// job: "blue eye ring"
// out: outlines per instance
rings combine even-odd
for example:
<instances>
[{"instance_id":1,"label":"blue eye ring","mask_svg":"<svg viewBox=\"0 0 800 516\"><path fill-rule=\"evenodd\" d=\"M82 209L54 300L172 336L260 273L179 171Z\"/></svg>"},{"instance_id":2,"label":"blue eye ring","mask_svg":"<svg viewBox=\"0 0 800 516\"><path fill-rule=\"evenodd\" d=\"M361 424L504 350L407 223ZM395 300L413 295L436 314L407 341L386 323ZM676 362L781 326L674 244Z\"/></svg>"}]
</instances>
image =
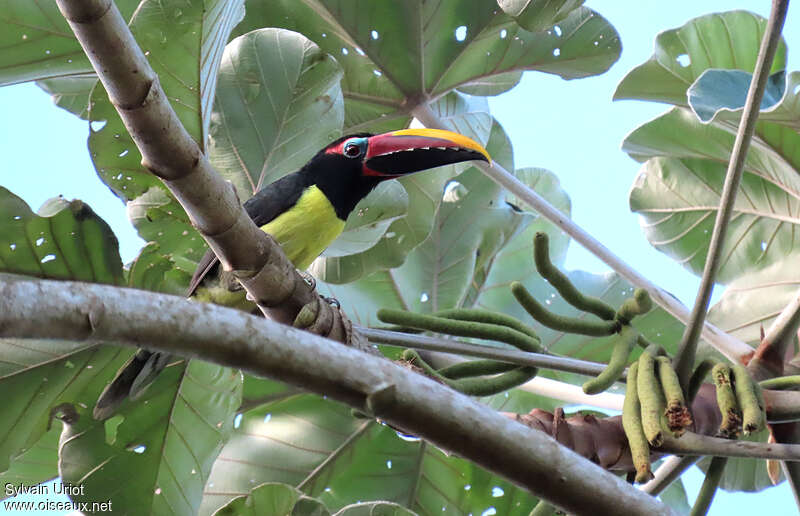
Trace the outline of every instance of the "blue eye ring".
<instances>
[{"instance_id":1,"label":"blue eye ring","mask_svg":"<svg viewBox=\"0 0 800 516\"><path fill-rule=\"evenodd\" d=\"M367 138L352 138L344 143L342 147L342 154L346 157L353 159L362 157L366 153L367 143Z\"/></svg>"}]
</instances>

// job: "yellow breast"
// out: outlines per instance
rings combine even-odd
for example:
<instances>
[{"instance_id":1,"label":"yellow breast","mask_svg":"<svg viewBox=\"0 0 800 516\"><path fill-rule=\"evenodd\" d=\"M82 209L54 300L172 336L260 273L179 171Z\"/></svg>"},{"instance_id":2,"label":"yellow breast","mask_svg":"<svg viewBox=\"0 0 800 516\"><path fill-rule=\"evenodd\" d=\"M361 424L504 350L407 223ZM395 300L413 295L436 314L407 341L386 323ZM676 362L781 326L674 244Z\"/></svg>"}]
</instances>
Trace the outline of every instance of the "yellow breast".
<instances>
[{"instance_id":1,"label":"yellow breast","mask_svg":"<svg viewBox=\"0 0 800 516\"><path fill-rule=\"evenodd\" d=\"M294 207L280 215L260 228L274 237L280 245L287 256L298 269L303 270L333 242L343 230L345 222L338 218L332 205L322 191L316 186L311 186L304 191Z\"/></svg>"}]
</instances>

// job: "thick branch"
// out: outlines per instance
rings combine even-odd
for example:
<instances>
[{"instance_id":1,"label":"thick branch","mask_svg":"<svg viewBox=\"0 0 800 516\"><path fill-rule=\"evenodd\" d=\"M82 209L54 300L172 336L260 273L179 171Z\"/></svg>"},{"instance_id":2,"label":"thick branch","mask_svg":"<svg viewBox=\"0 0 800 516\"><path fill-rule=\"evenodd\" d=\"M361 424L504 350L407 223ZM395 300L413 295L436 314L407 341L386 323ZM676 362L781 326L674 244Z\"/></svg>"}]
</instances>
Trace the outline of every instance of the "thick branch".
<instances>
[{"instance_id":1,"label":"thick branch","mask_svg":"<svg viewBox=\"0 0 800 516\"><path fill-rule=\"evenodd\" d=\"M788 0L773 0L771 13L764 33L759 52L727 170L714 227L712 233L703 274L692 312L690 321L685 329L678 351L675 356L674 365L683 387L687 390L700 334L704 324L717 272L721 263L722 249L743 171L744 164L754 131L767 81L780 38L788 7ZM736 365L742 360L734 360Z\"/></svg>"},{"instance_id":2,"label":"thick branch","mask_svg":"<svg viewBox=\"0 0 800 516\"><path fill-rule=\"evenodd\" d=\"M173 296L92 284L25 279L0 274L0 337L110 341L137 346L143 345L174 354L197 357L275 379L337 399L473 461L573 513L615 515L623 506L630 515L672 514L666 506L538 432L533 431L456 392L389 361L278 323L212 304L196 303Z\"/></svg>"},{"instance_id":3,"label":"thick branch","mask_svg":"<svg viewBox=\"0 0 800 516\"><path fill-rule=\"evenodd\" d=\"M340 311L321 301L316 293L302 278L274 240L256 227L242 207L233 189L213 168L197 144L186 131L171 106L154 72L112 0L59 0L58 5L88 57L143 157L141 164L161 179L185 209L193 224L204 237L226 269L232 270L264 313L275 320L291 324L302 307L308 304L316 310L317 317L307 329L343 342L349 333Z\"/></svg>"},{"instance_id":4,"label":"thick branch","mask_svg":"<svg viewBox=\"0 0 800 516\"><path fill-rule=\"evenodd\" d=\"M489 163L475 163L488 177L523 201L566 233L585 248L634 285L647 290L653 300L669 313L684 323L689 321L689 310L673 296L650 281L618 257L574 222L496 162ZM750 355L753 351L751 347L727 334L718 328L706 322L703 326L702 337L731 360L741 362L742 357ZM443 122L430 108L427 104L421 104L412 111L413 116L429 127L448 129Z\"/></svg>"}]
</instances>

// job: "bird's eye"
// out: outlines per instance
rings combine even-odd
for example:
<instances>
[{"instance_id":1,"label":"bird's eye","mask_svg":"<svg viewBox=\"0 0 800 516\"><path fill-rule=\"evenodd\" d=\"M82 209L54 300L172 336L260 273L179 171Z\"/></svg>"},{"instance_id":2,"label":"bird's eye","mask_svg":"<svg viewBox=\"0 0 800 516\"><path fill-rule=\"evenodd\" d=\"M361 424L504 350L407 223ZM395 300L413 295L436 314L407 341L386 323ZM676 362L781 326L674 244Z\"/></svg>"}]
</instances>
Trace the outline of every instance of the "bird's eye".
<instances>
[{"instance_id":1,"label":"bird's eye","mask_svg":"<svg viewBox=\"0 0 800 516\"><path fill-rule=\"evenodd\" d=\"M351 158L358 158L363 154L366 141L363 139L354 139L345 143L343 147L343 153L346 157Z\"/></svg>"}]
</instances>

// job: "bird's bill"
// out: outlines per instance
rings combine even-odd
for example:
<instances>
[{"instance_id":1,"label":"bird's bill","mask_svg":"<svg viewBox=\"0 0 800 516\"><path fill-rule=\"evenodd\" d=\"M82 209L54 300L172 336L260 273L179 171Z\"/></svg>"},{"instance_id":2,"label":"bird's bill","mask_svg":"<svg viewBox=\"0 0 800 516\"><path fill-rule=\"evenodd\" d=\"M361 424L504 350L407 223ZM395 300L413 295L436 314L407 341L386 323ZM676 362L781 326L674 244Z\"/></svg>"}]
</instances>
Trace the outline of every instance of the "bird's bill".
<instances>
[{"instance_id":1,"label":"bird's bill","mask_svg":"<svg viewBox=\"0 0 800 516\"><path fill-rule=\"evenodd\" d=\"M373 136L369 138L366 156L364 162L364 171L367 175L395 177L445 165L473 160L492 162L488 153L480 144L465 136L448 131L435 129L406 129Z\"/></svg>"}]
</instances>

